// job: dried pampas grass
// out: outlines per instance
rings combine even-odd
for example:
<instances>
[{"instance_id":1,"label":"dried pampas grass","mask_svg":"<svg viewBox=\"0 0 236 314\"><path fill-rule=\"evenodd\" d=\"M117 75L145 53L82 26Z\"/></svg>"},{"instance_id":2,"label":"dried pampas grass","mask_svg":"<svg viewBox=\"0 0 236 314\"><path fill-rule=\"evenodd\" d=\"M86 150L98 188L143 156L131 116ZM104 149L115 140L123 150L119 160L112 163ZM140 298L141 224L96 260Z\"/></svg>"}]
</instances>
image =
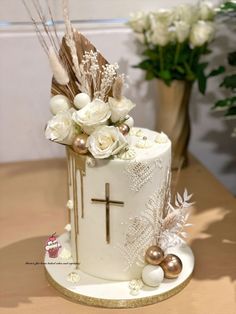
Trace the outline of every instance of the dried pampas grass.
<instances>
[{"instance_id":1,"label":"dried pampas grass","mask_svg":"<svg viewBox=\"0 0 236 314\"><path fill-rule=\"evenodd\" d=\"M115 79L112 90L113 96L117 101L121 100L123 92L124 80L124 79L122 75L120 75Z\"/></svg>"},{"instance_id":2,"label":"dried pampas grass","mask_svg":"<svg viewBox=\"0 0 236 314\"><path fill-rule=\"evenodd\" d=\"M81 74L78 57L76 46L74 38L73 31L69 17L68 4L68 0L63 0L63 11L64 21L66 29L65 38L66 43L70 50L73 66L73 70L76 77L77 78L80 89L82 92L82 87L80 83L81 81Z\"/></svg>"},{"instance_id":3,"label":"dried pampas grass","mask_svg":"<svg viewBox=\"0 0 236 314\"><path fill-rule=\"evenodd\" d=\"M68 74L66 70L59 59L59 58L55 51L53 47L49 47L49 53L48 55L51 68L54 77L57 83L61 85L66 85L68 84L70 80Z\"/></svg>"}]
</instances>

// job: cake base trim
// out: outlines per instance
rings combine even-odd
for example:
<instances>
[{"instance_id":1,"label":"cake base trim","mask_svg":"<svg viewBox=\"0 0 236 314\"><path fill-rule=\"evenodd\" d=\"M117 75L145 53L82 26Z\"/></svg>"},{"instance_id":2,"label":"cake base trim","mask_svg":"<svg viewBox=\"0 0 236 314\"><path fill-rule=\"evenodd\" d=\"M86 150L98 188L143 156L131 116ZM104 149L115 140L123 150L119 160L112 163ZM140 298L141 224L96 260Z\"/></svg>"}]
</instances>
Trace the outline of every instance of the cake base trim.
<instances>
[{"instance_id":1,"label":"cake base trim","mask_svg":"<svg viewBox=\"0 0 236 314\"><path fill-rule=\"evenodd\" d=\"M172 249L171 252L177 254L183 261L184 268L180 276L174 280L165 279L163 283L157 288L153 288L145 286L141 289L139 294L135 296L131 295L129 291L129 281L111 281L97 278L76 269L71 260L64 260L60 257L56 258L49 258L47 253L45 257L45 267L46 277L50 284L59 292L72 301L91 306L107 308L134 308L153 304L164 300L175 295L185 288L191 279L194 266L194 258L193 253L189 246L184 242L181 247ZM69 249L68 234L64 234L58 238L63 248ZM68 274L74 271L78 273L78 282L72 282L67 280Z\"/></svg>"}]
</instances>

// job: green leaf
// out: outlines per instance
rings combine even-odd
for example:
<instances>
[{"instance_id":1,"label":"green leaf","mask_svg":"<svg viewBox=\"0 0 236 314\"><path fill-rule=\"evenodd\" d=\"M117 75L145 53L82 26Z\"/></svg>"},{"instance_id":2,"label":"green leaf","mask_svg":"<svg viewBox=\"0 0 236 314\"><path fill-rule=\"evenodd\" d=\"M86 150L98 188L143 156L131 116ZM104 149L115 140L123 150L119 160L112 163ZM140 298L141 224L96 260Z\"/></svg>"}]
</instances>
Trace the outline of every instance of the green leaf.
<instances>
[{"instance_id":1,"label":"green leaf","mask_svg":"<svg viewBox=\"0 0 236 314\"><path fill-rule=\"evenodd\" d=\"M236 106L232 106L234 107L230 107L226 113L225 116L229 116L236 115Z\"/></svg>"},{"instance_id":2,"label":"green leaf","mask_svg":"<svg viewBox=\"0 0 236 314\"><path fill-rule=\"evenodd\" d=\"M211 77L216 76L223 73L225 70L226 69L222 66L219 66L218 68L211 71L207 76L207 78Z\"/></svg>"},{"instance_id":3,"label":"green leaf","mask_svg":"<svg viewBox=\"0 0 236 314\"><path fill-rule=\"evenodd\" d=\"M163 80L168 84L170 84L170 83L172 79L171 72L167 70L164 70L159 72L159 77Z\"/></svg>"},{"instance_id":4,"label":"green leaf","mask_svg":"<svg viewBox=\"0 0 236 314\"><path fill-rule=\"evenodd\" d=\"M197 75L199 91L203 94L205 94L207 81L207 78L204 71L205 71L206 66L207 68L207 63L205 62L206 63L202 63L198 65L197 71Z\"/></svg>"},{"instance_id":5,"label":"green leaf","mask_svg":"<svg viewBox=\"0 0 236 314\"><path fill-rule=\"evenodd\" d=\"M228 63L233 66L236 66L236 51L229 53L227 59L228 59Z\"/></svg>"},{"instance_id":6,"label":"green leaf","mask_svg":"<svg viewBox=\"0 0 236 314\"><path fill-rule=\"evenodd\" d=\"M224 11L236 11L236 3L229 1L225 3L221 6L221 10Z\"/></svg>"},{"instance_id":7,"label":"green leaf","mask_svg":"<svg viewBox=\"0 0 236 314\"><path fill-rule=\"evenodd\" d=\"M148 57L152 60L155 61L159 59L159 56L156 50L147 49L149 50L144 51L143 55L147 56Z\"/></svg>"},{"instance_id":8,"label":"green leaf","mask_svg":"<svg viewBox=\"0 0 236 314\"><path fill-rule=\"evenodd\" d=\"M143 70L147 70L147 71L152 69L153 67L153 62L151 60L147 59L145 60L144 60L138 64L132 67L137 68L139 68Z\"/></svg>"},{"instance_id":9,"label":"green leaf","mask_svg":"<svg viewBox=\"0 0 236 314\"><path fill-rule=\"evenodd\" d=\"M182 66L178 65L179 66L175 66L174 69L176 69L179 73L184 74L185 72L185 70Z\"/></svg>"},{"instance_id":10,"label":"green leaf","mask_svg":"<svg viewBox=\"0 0 236 314\"><path fill-rule=\"evenodd\" d=\"M236 74L235 74L225 77L223 81L220 86L225 86L227 88L231 89L235 89L236 87Z\"/></svg>"},{"instance_id":11,"label":"green leaf","mask_svg":"<svg viewBox=\"0 0 236 314\"><path fill-rule=\"evenodd\" d=\"M236 97L234 96L235 97L228 98L221 100L217 101L215 104L214 108L224 107L228 107L232 106L236 104Z\"/></svg>"},{"instance_id":12,"label":"green leaf","mask_svg":"<svg viewBox=\"0 0 236 314\"><path fill-rule=\"evenodd\" d=\"M216 102L213 108L218 108L227 107L228 105L228 99L223 99L225 100L220 100Z\"/></svg>"},{"instance_id":13,"label":"green leaf","mask_svg":"<svg viewBox=\"0 0 236 314\"><path fill-rule=\"evenodd\" d=\"M155 76L153 72L151 71L147 71L146 74L145 79L148 80L152 80Z\"/></svg>"}]
</instances>

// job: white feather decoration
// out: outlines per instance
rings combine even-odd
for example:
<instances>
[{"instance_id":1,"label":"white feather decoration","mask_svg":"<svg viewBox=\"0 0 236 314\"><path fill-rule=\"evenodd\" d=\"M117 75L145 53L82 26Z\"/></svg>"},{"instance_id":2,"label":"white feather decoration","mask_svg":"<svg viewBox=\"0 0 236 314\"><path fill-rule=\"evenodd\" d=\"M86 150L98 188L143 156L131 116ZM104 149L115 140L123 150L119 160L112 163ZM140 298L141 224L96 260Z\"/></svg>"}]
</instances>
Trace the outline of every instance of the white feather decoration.
<instances>
[{"instance_id":1,"label":"white feather decoration","mask_svg":"<svg viewBox=\"0 0 236 314\"><path fill-rule=\"evenodd\" d=\"M67 85L69 82L69 78L68 74L66 70L59 59L59 58L55 51L53 47L49 47L49 51L48 56L52 72L53 72L53 75L58 84L63 85Z\"/></svg>"}]
</instances>

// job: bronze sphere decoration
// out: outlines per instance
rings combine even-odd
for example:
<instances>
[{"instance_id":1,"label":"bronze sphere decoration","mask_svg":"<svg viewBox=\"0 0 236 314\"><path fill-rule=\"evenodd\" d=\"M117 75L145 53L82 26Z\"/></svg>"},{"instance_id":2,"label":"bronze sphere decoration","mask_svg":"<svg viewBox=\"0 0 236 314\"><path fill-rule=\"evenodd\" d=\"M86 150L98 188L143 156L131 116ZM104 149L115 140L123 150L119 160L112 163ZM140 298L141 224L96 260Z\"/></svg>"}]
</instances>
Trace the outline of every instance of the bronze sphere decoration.
<instances>
[{"instance_id":1,"label":"bronze sphere decoration","mask_svg":"<svg viewBox=\"0 0 236 314\"><path fill-rule=\"evenodd\" d=\"M145 257L146 262L149 264L154 265L158 265L163 261L164 257L164 253L161 248L155 245L154 245L150 247L149 247L146 252Z\"/></svg>"},{"instance_id":2,"label":"bronze sphere decoration","mask_svg":"<svg viewBox=\"0 0 236 314\"><path fill-rule=\"evenodd\" d=\"M165 258L161 263L160 265L162 268L164 272L164 277L168 279L173 279L178 277L182 270L182 262L179 257L173 254L168 254Z\"/></svg>"}]
</instances>

